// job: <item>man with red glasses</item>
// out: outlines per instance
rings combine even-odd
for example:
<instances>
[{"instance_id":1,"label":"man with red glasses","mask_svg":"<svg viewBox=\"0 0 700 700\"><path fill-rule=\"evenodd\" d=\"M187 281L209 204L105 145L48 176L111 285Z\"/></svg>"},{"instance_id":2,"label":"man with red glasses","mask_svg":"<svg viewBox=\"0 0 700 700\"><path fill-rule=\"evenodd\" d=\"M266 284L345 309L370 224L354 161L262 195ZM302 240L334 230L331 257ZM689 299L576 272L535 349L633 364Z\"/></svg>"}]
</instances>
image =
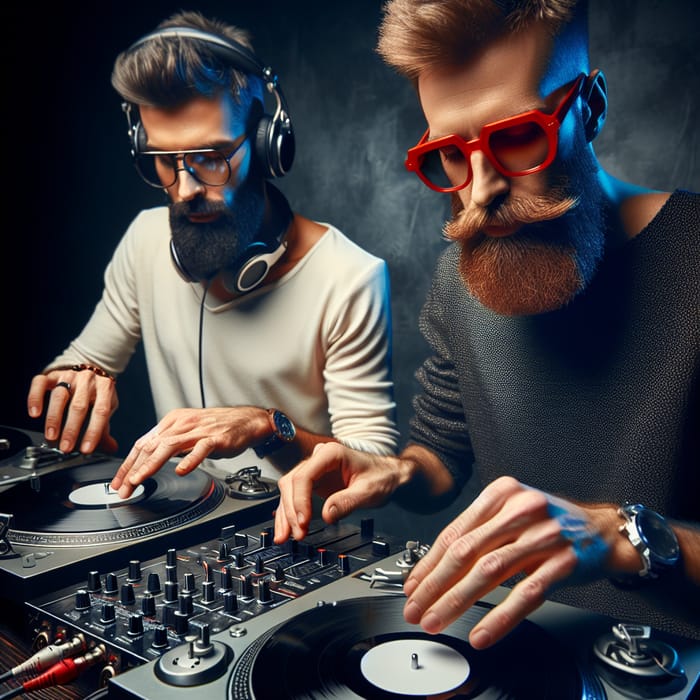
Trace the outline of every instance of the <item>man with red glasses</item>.
<instances>
[{"instance_id":1,"label":"man with red glasses","mask_svg":"<svg viewBox=\"0 0 700 700\"><path fill-rule=\"evenodd\" d=\"M28 398L29 415L39 418L45 410L44 436L64 452L117 449L109 421L118 404L116 377L124 371L139 341L143 343L158 424L136 441L110 483L124 499L170 459L181 456L175 472L184 476L211 457L224 473L237 468L226 461L252 447L262 459L262 476L275 477L307 455L318 441L338 440L376 453L394 453L397 439L391 373L391 322L387 263L357 246L333 226L298 215L270 180L286 175L292 165L294 142L291 118L276 74L253 54L247 32L192 11L173 15L117 57L111 83L124 101L134 165L143 179L166 197L168 205L140 211L120 242L107 269L103 295L87 325L69 347L33 378ZM355 382L362 383L362 392L350 390Z\"/></svg>"},{"instance_id":2,"label":"man with red glasses","mask_svg":"<svg viewBox=\"0 0 700 700\"><path fill-rule=\"evenodd\" d=\"M586 3L560 0L389 0L377 48L385 60L414 83L428 125L425 134L407 154L406 166L430 188L451 195L453 216L443 229L451 244L439 260L419 324L433 351L417 373L423 392L415 398L408 445L398 457L379 458L333 445L318 445L312 457L282 479L275 539L304 536L309 520L309 499L313 488L326 497L322 516L333 522L356 508L380 505L393 496L408 507L429 512L453 501L470 476L485 487L468 507L444 529L405 582L405 619L437 634L497 585L507 583L513 590L471 629L469 640L476 649L494 644L547 598L700 638L700 448L697 419L700 402L700 195L684 191L653 191L621 181L602 170L591 145L606 116L607 90L603 74L588 65Z\"/></svg>"}]
</instances>

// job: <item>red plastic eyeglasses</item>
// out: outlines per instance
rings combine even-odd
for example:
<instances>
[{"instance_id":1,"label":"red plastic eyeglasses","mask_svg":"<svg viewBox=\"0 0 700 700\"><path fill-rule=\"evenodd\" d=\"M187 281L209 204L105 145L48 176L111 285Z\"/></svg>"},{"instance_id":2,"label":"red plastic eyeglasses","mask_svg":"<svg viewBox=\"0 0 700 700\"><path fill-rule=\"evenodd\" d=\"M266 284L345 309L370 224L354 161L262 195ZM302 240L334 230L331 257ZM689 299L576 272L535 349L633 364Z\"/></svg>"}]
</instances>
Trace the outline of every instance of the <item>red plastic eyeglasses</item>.
<instances>
[{"instance_id":1,"label":"red plastic eyeglasses","mask_svg":"<svg viewBox=\"0 0 700 700\"><path fill-rule=\"evenodd\" d=\"M472 176L470 157L474 151L481 150L498 172L507 177L523 176L543 170L551 164L557 152L559 130L566 115L581 92L585 77L583 73L577 77L572 86L553 113L547 114L537 109L484 125L477 138L467 141L458 135L452 134L428 141L429 128L424 134L418 144L408 150L405 165L408 170L416 173L427 186L439 192L453 192L464 188L471 182Z\"/></svg>"}]
</instances>

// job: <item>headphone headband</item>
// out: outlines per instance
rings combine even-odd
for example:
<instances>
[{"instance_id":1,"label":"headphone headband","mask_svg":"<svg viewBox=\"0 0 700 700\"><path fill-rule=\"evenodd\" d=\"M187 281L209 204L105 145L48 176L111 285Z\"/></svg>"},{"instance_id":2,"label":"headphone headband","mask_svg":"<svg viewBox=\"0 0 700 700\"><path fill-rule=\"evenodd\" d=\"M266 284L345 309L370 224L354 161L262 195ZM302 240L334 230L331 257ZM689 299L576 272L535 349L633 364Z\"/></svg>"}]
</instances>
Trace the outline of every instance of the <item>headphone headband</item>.
<instances>
[{"instance_id":1,"label":"headphone headband","mask_svg":"<svg viewBox=\"0 0 700 700\"><path fill-rule=\"evenodd\" d=\"M184 38L193 39L205 42L211 45L213 51L229 63L239 68L245 73L258 77L267 83L271 81L276 88L277 79L270 67L266 67L251 50L236 41L192 27L179 27L175 26L154 31L140 38L129 47L128 52L151 40L159 38ZM230 60L233 53L235 60Z\"/></svg>"},{"instance_id":2,"label":"headphone headband","mask_svg":"<svg viewBox=\"0 0 700 700\"><path fill-rule=\"evenodd\" d=\"M133 43L126 52L132 51L147 42L159 38L183 38L206 42L217 55L233 67L262 80L268 90L274 97L276 102L274 115L264 114L258 122L255 139L255 154L264 176L270 178L283 176L290 170L295 152L295 139L287 105L276 74L267 66L247 47L234 40L193 27L178 26L159 29L145 35ZM129 132L132 145L132 155L138 155L147 139L139 120L131 121L129 105L124 106L129 124Z\"/></svg>"}]
</instances>

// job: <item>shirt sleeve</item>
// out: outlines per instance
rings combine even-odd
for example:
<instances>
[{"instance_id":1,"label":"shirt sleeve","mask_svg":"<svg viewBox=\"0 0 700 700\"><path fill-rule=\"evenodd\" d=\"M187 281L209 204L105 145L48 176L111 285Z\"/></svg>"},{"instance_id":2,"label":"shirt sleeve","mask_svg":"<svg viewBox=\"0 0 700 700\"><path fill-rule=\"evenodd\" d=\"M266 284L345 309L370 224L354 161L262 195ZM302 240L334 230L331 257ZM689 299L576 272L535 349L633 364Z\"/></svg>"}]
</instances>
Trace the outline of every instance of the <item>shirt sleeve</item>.
<instances>
[{"instance_id":1,"label":"shirt sleeve","mask_svg":"<svg viewBox=\"0 0 700 700\"><path fill-rule=\"evenodd\" d=\"M392 360L390 286L387 264L382 260L374 259L363 274L356 277L351 288L342 295L342 302L329 316L328 343L324 373L325 386L333 435L342 443L352 448L378 454L396 453L398 438L396 423L391 360Z\"/></svg>"}]
</instances>

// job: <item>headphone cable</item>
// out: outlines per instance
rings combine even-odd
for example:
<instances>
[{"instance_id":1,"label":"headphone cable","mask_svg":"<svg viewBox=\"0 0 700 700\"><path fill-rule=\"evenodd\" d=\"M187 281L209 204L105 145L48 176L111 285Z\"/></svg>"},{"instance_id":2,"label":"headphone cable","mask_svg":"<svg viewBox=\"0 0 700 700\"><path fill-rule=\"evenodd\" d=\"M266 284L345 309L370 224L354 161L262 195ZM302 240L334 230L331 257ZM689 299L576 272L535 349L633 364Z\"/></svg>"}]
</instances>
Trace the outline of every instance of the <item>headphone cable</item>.
<instances>
[{"instance_id":1,"label":"headphone cable","mask_svg":"<svg viewBox=\"0 0 700 700\"><path fill-rule=\"evenodd\" d=\"M203 323L204 317L205 301L210 283L208 279L204 287L200 307L199 332L198 355L199 378L201 402L202 408L206 408L205 394L204 389L203 366Z\"/></svg>"}]
</instances>

